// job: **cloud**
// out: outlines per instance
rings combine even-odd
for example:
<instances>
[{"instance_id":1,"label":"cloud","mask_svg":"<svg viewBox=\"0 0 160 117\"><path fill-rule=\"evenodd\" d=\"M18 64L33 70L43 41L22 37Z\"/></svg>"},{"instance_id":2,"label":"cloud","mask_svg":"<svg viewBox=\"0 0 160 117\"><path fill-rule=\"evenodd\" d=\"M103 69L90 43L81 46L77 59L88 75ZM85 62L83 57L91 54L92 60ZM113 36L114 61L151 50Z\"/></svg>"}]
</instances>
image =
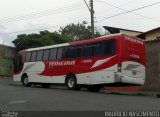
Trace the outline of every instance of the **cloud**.
<instances>
[{"instance_id":1,"label":"cloud","mask_svg":"<svg viewBox=\"0 0 160 117\"><path fill-rule=\"evenodd\" d=\"M4 25L0 24L0 31L2 31L6 29L6 27Z\"/></svg>"},{"instance_id":2,"label":"cloud","mask_svg":"<svg viewBox=\"0 0 160 117\"><path fill-rule=\"evenodd\" d=\"M0 37L3 42L4 45L14 46L12 42L16 37L16 35L14 34L3 34L5 35L1 35Z\"/></svg>"},{"instance_id":3,"label":"cloud","mask_svg":"<svg viewBox=\"0 0 160 117\"><path fill-rule=\"evenodd\" d=\"M17 35L24 34L39 33L40 30L35 30L33 29L38 29L44 27L48 27L46 26L42 26L42 24L41 23L27 22L19 22L17 23L9 23L4 26L2 25L0 25L0 43L4 43L6 45L13 46L15 45L11 42L15 39L16 39Z\"/></svg>"}]
</instances>

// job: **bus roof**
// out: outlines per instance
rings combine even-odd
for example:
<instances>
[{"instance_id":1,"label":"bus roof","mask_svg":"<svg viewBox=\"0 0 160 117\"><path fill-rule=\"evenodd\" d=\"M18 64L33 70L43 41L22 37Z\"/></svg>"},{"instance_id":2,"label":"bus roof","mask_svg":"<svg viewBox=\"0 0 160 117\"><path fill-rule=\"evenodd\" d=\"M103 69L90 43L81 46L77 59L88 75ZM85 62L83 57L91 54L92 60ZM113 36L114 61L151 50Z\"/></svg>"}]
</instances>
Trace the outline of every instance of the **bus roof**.
<instances>
[{"instance_id":1,"label":"bus roof","mask_svg":"<svg viewBox=\"0 0 160 117\"><path fill-rule=\"evenodd\" d=\"M41 47L33 48L26 49L26 51L32 51L44 49L55 48L59 47L68 46L70 44L68 43L64 43L62 44L58 44L49 46L45 46Z\"/></svg>"},{"instance_id":2,"label":"bus roof","mask_svg":"<svg viewBox=\"0 0 160 117\"><path fill-rule=\"evenodd\" d=\"M68 43L71 45L81 44L86 43L95 42L99 41L106 40L107 37L110 38L116 37L122 35L121 33L117 33L117 34L106 35L93 39L84 40L72 42Z\"/></svg>"}]
</instances>

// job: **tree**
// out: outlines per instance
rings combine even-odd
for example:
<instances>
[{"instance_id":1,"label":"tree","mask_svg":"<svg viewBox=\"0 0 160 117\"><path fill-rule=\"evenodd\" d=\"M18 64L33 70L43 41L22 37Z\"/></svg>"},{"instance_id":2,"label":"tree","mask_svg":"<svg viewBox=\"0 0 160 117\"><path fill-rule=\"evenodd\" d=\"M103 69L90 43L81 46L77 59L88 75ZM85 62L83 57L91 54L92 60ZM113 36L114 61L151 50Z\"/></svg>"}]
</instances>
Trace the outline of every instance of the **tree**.
<instances>
[{"instance_id":1,"label":"tree","mask_svg":"<svg viewBox=\"0 0 160 117\"><path fill-rule=\"evenodd\" d=\"M75 40L80 40L91 39L92 37L91 28L92 27L87 25L87 24L88 23L84 21L81 23L76 24L72 23L67 25L68 26L62 27L61 27L59 31L62 35L63 34L67 35ZM101 36L101 33L100 32L96 30L95 33L95 37L97 37Z\"/></svg>"},{"instance_id":2,"label":"tree","mask_svg":"<svg viewBox=\"0 0 160 117\"><path fill-rule=\"evenodd\" d=\"M56 32L50 33L52 32L46 31L40 31L40 33L38 34L27 34L29 35L24 34L18 35L17 38L13 41L12 42L15 46L18 51L23 50L21 49L25 49L32 48L45 46L57 44L69 42L73 41L74 40L65 35L61 34L59 34Z\"/></svg>"}]
</instances>

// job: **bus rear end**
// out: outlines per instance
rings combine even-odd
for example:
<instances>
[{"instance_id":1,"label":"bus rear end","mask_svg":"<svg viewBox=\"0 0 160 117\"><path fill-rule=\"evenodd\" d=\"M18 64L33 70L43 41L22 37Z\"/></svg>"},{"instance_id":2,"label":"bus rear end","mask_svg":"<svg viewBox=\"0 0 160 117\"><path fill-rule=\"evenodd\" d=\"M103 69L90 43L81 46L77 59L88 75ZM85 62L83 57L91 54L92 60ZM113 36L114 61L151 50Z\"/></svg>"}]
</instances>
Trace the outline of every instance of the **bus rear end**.
<instances>
[{"instance_id":1,"label":"bus rear end","mask_svg":"<svg viewBox=\"0 0 160 117\"><path fill-rule=\"evenodd\" d=\"M134 37L127 35L122 35L122 37L120 49L120 63L118 65L118 69L121 74L121 83L124 83L138 85L144 85L145 79L145 66L146 62L145 53L145 46L144 41L135 37Z\"/></svg>"},{"instance_id":2,"label":"bus rear end","mask_svg":"<svg viewBox=\"0 0 160 117\"><path fill-rule=\"evenodd\" d=\"M14 71L13 80L16 81L21 81L22 70L24 65L26 51L24 50L19 52L18 52L14 59L13 64L14 62Z\"/></svg>"}]
</instances>

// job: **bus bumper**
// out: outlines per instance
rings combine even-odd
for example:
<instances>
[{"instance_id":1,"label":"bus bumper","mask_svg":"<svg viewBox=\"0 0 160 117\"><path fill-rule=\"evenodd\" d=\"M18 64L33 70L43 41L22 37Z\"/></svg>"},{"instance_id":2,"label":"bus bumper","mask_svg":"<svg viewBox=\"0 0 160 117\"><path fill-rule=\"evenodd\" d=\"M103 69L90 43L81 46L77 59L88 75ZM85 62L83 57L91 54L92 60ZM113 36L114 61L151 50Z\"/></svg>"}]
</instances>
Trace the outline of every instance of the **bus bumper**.
<instances>
[{"instance_id":1,"label":"bus bumper","mask_svg":"<svg viewBox=\"0 0 160 117\"><path fill-rule=\"evenodd\" d=\"M140 85L144 85L145 81L145 78L138 78L140 77L136 78L127 76L123 75L122 75L119 73L115 73L115 75L114 79L115 83L122 83L131 84Z\"/></svg>"},{"instance_id":2,"label":"bus bumper","mask_svg":"<svg viewBox=\"0 0 160 117\"><path fill-rule=\"evenodd\" d=\"M121 78L121 82L124 83L133 84L140 85L144 85L145 81L145 78L141 78L137 77L139 78L130 77L122 75Z\"/></svg>"}]
</instances>

